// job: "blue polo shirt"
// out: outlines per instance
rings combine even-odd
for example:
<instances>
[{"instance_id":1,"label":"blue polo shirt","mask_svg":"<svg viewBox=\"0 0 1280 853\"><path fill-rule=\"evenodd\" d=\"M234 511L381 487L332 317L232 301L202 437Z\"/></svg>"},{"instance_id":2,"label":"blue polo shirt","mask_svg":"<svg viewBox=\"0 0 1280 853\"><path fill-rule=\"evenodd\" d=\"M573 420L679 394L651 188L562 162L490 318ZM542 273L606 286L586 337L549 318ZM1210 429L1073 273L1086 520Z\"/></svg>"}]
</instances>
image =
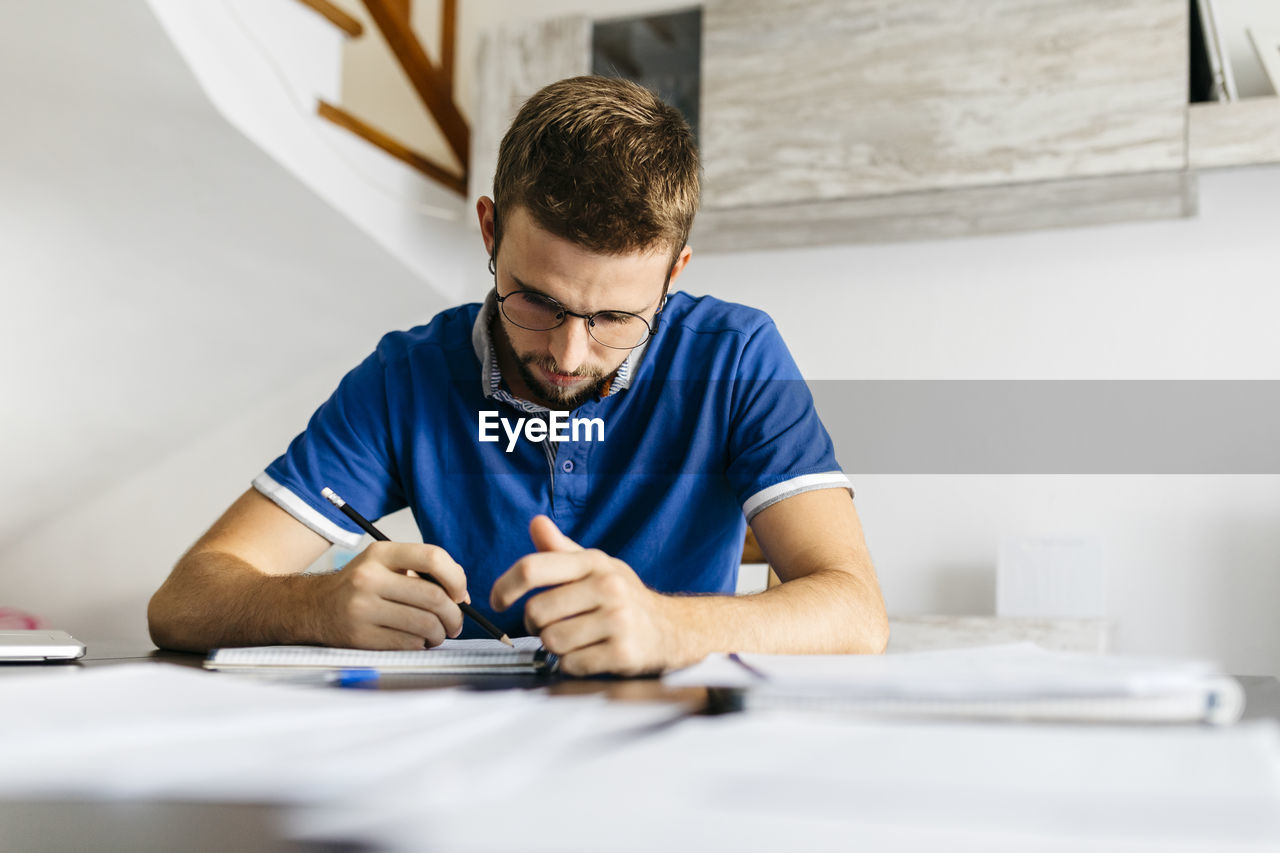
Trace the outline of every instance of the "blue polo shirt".
<instances>
[{"instance_id":1,"label":"blue polo shirt","mask_svg":"<svg viewBox=\"0 0 1280 853\"><path fill-rule=\"evenodd\" d=\"M320 495L327 486L371 520L410 506L424 541L444 547L466 571L473 605L511 635L523 635L523 602L499 615L488 610L488 593L497 578L532 548L526 528L534 514L547 514L574 541L625 560L651 589L672 593L734 593L747 521L764 508L795 493L824 488L850 489L808 389L771 319L761 311L715 299L676 293L668 299L654 336L623 363L606 396L587 402L561 421L556 441L509 437L521 419L552 420L547 410L511 396L502 383L487 330L496 309L493 298L443 311L426 325L385 335L373 353L347 375L285 452L253 481L257 489L329 541L357 548L363 536L359 528ZM483 636L468 619L462 636Z\"/></svg>"}]
</instances>

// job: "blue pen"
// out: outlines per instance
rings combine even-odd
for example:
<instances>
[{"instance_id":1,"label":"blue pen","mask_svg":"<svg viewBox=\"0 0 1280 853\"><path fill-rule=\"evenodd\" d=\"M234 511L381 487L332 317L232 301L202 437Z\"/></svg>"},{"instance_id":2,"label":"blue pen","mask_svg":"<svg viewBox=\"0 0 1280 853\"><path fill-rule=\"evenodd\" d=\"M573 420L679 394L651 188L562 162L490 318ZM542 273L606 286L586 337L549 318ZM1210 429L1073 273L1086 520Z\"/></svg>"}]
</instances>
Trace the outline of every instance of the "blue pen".
<instances>
[{"instance_id":1,"label":"blue pen","mask_svg":"<svg viewBox=\"0 0 1280 853\"><path fill-rule=\"evenodd\" d=\"M371 668L362 668L358 669L349 669L327 672L324 678L325 683L331 684L339 687L370 688L376 687L379 679L379 671Z\"/></svg>"},{"instance_id":2,"label":"blue pen","mask_svg":"<svg viewBox=\"0 0 1280 853\"><path fill-rule=\"evenodd\" d=\"M377 688L380 675L376 668L356 668L325 670L311 669L290 670L285 668L272 670L237 672L234 676L270 683L296 685L327 685L354 688Z\"/></svg>"}]
</instances>

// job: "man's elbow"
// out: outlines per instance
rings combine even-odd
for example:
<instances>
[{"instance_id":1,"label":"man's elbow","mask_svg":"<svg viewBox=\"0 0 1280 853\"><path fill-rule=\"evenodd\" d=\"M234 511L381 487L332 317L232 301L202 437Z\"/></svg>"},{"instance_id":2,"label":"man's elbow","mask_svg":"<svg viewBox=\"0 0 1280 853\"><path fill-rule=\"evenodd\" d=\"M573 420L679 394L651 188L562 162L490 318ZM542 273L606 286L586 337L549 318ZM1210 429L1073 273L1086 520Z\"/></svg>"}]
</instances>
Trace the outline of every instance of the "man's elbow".
<instances>
[{"instance_id":1,"label":"man's elbow","mask_svg":"<svg viewBox=\"0 0 1280 853\"><path fill-rule=\"evenodd\" d=\"M886 651L890 635L890 627L887 617L882 608L880 614L872 620L867 632L865 654L880 655Z\"/></svg>"},{"instance_id":2,"label":"man's elbow","mask_svg":"<svg viewBox=\"0 0 1280 853\"><path fill-rule=\"evenodd\" d=\"M173 621L170 617L170 610L167 599L166 589L164 585L150 597L147 609L147 618L148 630L151 641L158 647L164 649L171 649L176 648L178 644L173 629Z\"/></svg>"},{"instance_id":3,"label":"man's elbow","mask_svg":"<svg viewBox=\"0 0 1280 853\"><path fill-rule=\"evenodd\" d=\"M870 588L864 584L860 584L860 594L856 603L857 611L856 618L859 628L855 653L879 655L886 651L890 635L890 627L884 602L878 587Z\"/></svg>"},{"instance_id":4,"label":"man's elbow","mask_svg":"<svg viewBox=\"0 0 1280 853\"><path fill-rule=\"evenodd\" d=\"M185 651L196 651L192 644L190 594L188 585L182 576L183 565L181 560L171 574L150 598L147 608L147 620L149 636L154 644L161 649Z\"/></svg>"}]
</instances>

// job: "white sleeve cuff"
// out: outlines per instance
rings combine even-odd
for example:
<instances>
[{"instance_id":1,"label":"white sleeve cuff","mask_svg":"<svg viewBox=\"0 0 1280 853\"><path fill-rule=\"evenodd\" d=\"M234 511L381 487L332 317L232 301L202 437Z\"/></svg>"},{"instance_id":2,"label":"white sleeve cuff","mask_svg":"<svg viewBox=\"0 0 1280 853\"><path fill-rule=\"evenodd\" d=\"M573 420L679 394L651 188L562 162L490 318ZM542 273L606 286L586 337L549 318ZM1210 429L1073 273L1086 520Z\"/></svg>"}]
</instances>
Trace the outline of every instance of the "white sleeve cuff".
<instances>
[{"instance_id":1,"label":"white sleeve cuff","mask_svg":"<svg viewBox=\"0 0 1280 853\"><path fill-rule=\"evenodd\" d=\"M799 476L768 487L752 495L743 505L743 512L748 523L762 510L782 500L807 491L831 488L845 488L853 495L852 483L842 471L833 471Z\"/></svg>"},{"instance_id":2,"label":"white sleeve cuff","mask_svg":"<svg viewBox=\"0 0 1280 853\"><path fill-rule=\"evenodd\" d=\"M251 482L254 487L304 525L331 542L352 549L357 548L364 534L353 533L338 526L298 497L263 471Z\"/></svg>"}]
</instances>

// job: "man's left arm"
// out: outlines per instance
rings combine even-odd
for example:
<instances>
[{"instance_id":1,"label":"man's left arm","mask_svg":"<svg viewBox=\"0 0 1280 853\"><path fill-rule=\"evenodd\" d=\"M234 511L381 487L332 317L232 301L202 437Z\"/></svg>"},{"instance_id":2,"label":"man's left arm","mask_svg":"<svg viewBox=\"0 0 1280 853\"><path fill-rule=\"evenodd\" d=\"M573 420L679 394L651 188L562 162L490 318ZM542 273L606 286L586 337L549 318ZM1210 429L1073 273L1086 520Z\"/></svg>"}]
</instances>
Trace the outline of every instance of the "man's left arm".
<instances>
[{"instance_id":1,"label":"man's left arm","mask_svg":"<svg viewBox=\"0 0 1280 853\"><path fill-rule=\"evenodd\" d=\"M791 496L760 511L750 523L764 555L783 583L758 594L715 600L708 614L690 612L701 647L698 659L714 650L798 654L882 654L890 634L884 602L853 500L846 489L820 489ZM683 599L696 608L699 598Z\"/></svg>"},{"instance_id":2,"label":"man's left arm","mask_svg":"<svg viewBox=\"0 0 1280 853\"><path fill-rule=\"evenodd\" d=\"M888 624L881 593L852 500L845 489L821 489L794 495L763 509L751 521L758 542L783 584L758 594L745 596L663 595L648 589L626 563L597 550L583 550L541 515L530 526L531 537L538 551L519 560L493 585L491 604L503 611L530 590L548 587L526 602L525 626L542 637L544 646L561 656L561 668L574 676L608 672L624 675L652 673L690 665L711 652L817 653L881 653L888 640Z\"/></svg>"}]
</instances>

